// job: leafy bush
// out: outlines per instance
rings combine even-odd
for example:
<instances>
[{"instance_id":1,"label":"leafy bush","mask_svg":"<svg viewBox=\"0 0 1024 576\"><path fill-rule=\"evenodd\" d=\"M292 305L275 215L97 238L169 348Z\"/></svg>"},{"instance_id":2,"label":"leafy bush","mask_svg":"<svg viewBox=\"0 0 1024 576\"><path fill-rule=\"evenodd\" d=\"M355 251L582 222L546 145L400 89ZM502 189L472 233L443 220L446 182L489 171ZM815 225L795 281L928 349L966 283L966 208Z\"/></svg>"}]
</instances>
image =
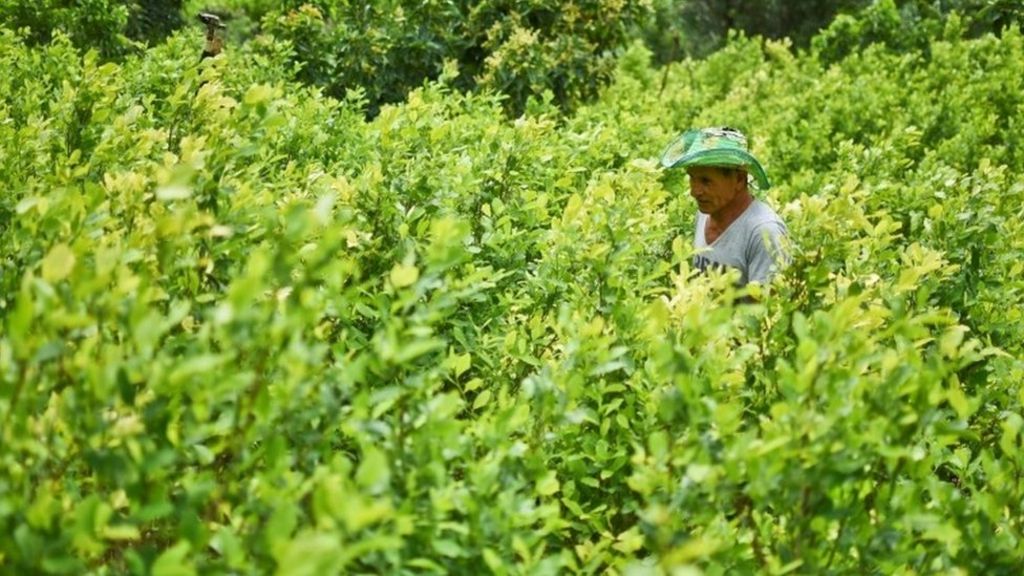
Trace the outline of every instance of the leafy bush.
<instances>
[{"instance_id":1,"label":"leafy bush","mask_svg":"<svg viewBox=\"0 0 1024 576\"><path fill-rule=\"evenodd\" d=\"M731 32L780 40L788 38L796 49L813 48L829 61L836 61L874 43L884 44L896 50L909 51L927 50L931 40L944 34L976 37L989 33L999 34L1006 27L1019 27L1024 19L1024 5L1015 0L845 0L841 2L818 0L762 1L740 0L717 1L696 0L654 0L653 13L644 26L642 36L658 62L665 63L677 60L684 56L703 57L723 47Z\"/></svg>"},{"instance_id":2,"label":"leafy bush","mask_svg":"<svg viewBox=\"0 0 1024 576\"><path fill-rule=\"evenodd\" d=\"M454 70L366 120L358 93L340 101L292 81L292 48L267 37L199 63L197 37L185 34L117 64L80 52L63 36L36 48L6 29L0 40L0 184L0 389L0 569L15 573L620 573L1015 573L1020 564L1024 367L1023 154L1019 145L1024 91L1014 65L1024 57L1021 34L930 41L928 57L872 47L831 64L778 43L735 37L721 53L657 70L639 44L619 59L614 84L567 117L549 100L533 99L517 119L508 119L500 96L460 92ZM728 123L746 130L776 185L765 195L790 224L794 264L751 305L740 305L729 275L692 276L689 247L694 208L677 174L664 174L654 161L665 142L685 127Z\"/></svg>"},{"instance_id":3,"label":"leafy bush","mask_svg":"<svg viewBox=\"0 0 1024 576\"><path fill-rule=\"evenodd\" d=\"M456 69L455 85L461 89L489 89L507 96L507 108L518 115L531 97L542 98L547 91L562 109L572 109L579 101L593 96L612 74L615 51L626 43L648 11L644 1L552 2L545 0L492 1L477 2L415 2L395 1L364 4L311 3L292 9L268 12L263 20L263 30L294 45L296 61L302 65L299 79L325 88L327 93L340 98L355 88L363 91L373 113L383 104L401 101L408 91L440 76L447 62Z\"/></svg>"},{"instance_id":4,"label":"leafy bush","mask_svg":"<svg viewBox=\"0 0 1024 576\"><path fill-rule=\"evenodd\" d=\"M1016 26L1019 30L1024 18L1024 6L1014 0L964 0L936 3L917 0L876 0L856 13L839 15L812 43L813 49L826 61L835 61L877 43L899 51L928 51L932 39L939 36L950 38L963 36L974 37L989 33L1000 34L1004 28Z\"/></svg>"},{"instance_id":5,"label":"leafy bush","mask_svg":"<svg viewBox=\"0 0 1024 576\"><path fill-rule=\"evenodd\" d=\"M26 2L22 0L1 0L0 5L0 25L14 29L26 27L31 30L26 40L34 44L47 44L59 33L68 36L76 46L83 50L94 49L107 58L123 56L132 46L132 41L158 42L183 24L181 12L182 0L163 0L140 2L133 0L84 0L73 2L58 0L43 0L36 2Z\"/></svg>"}]
</instances>

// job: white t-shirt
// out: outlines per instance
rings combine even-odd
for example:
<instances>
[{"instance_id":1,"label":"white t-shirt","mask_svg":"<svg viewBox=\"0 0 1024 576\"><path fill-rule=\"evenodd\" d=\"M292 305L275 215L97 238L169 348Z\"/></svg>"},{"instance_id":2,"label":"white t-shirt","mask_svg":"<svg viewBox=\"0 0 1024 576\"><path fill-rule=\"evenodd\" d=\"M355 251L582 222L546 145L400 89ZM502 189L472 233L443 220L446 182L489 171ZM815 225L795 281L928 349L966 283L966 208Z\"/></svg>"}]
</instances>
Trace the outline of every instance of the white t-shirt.
<instances>
[{"instance_id":1,"label":"white t-shirt","mask_svg":"<svg viewBox=\"0 0 1024 576\"><path fill-rule=\"evenodd\" d=\"M729 267L738 269L741 274L740 284L744 285L750 282L765 283L788 259L783 247L782 237L788 235L788 231L781 219L769 206L755 198L744 212L723 231L716 240L709 245L704 237L708 215L698 211L694 242L697 251L692 264L703 273L709 267Z\"/></svg>"}]
</instances>

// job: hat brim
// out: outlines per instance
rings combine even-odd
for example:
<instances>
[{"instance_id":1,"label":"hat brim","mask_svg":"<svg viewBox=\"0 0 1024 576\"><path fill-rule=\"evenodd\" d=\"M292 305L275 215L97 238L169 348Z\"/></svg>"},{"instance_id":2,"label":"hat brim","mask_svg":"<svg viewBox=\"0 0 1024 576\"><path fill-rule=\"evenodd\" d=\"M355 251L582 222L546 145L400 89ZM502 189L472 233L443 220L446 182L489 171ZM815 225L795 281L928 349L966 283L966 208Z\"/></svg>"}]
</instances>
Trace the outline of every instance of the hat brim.
<instances>
[{"instance_id":1,"label":"hat brim","mask_svg":"<svg viewBox=\"0 0 1024 576\"><path fill-rule=\"evenodd\" d=\"M661 163L663 167L670 168L698 166L743 168L754 177L758 189L763 190L770 188L770 183L766 173L758 160L747 151L739 149L704 149L687 153L683 152L690 148L696 138L696 134L688 132L676 139L666 148L661 157Z\"/></svg>"}]
</instances>

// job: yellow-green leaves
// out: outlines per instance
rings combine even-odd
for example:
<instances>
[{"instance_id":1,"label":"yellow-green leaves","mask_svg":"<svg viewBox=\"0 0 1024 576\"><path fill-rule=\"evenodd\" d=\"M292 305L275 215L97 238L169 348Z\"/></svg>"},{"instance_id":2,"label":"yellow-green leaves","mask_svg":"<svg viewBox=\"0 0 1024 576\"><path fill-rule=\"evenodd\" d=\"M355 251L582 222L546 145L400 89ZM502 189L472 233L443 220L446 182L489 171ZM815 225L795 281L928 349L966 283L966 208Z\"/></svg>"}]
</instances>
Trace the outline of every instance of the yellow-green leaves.
<instances>
[{"instance_id":1,"label":"yellow-green leaves","mask_svg":"<svg viewBox=\"0 0 1024 576\"><path fill-rule=\"evenodd\" d=\"M275 97L275 89L271 86L264 84L258 84L250 87L245 93L242 100L245 105L254 106L267 103Z\"/></svg>"},{"instance_id":2,"label":"yellow-green leaves","mask_svg":"<svg viewBox=\"0 0 1024 576\"><path fill-rule=\"evenodd\" d=\"M935 42L927 58L873 48L830 67L778 44L737 37L719 55L656 68L640 46L623 56L616 83L592 104L564 116L546 96L511 120L496 95L464 93L453 73L375 111L364 107L360 87L347 84L341 101L290 81L294 50L266 36L197 65L186 35L102 69L61 40L29 50L17 33L0 32L0 143L0 378L0 571L16 573L289 574L357 573L690 574L969 572L1013 573L1024 560L1013 515L1022 487L1024 250L1020 132L1022 37L1011 30L976 42ZM662 144L684 127L731 124L746 130L776 185L755 195L781 212L791 233L793 257L787 269L758 291L736 289L736 271L697 273L692 264L695 207L684 174L665 173L653 163ZM313 44L355 29L328 8L305 7L263 20L267 29L295 27ZM543 56L567 37L532 34L523 20L488 35L510 55ZM495 78L518 64L536 72L545 62L492 62Z\"/></svg>"},{"instance_id":3,"label":"yellow-green leaves","mask_svg":"<svg viewBox=\"0 0 1024 576\"><path fill-rule=\"evenodd\" d=\"M68 244L60 243L53 247L42 261L41 270L42 277L49 282L53 283L66 279L73 271L78 258Z\"/></svg>"},{"instance_id":4,"label":"yellow-green leaves","mask_svg":"<svg viewBox=\"0 0 1024 576\"><path fill-rule=\"evenodd\" d=\"M157 188L155 195L157 199L164 201L180 200L189 198L192 194L192 190L188 186L181 184L170 184Z\"/></svg>"},{"instance_id":5,"label":"yellow-green leaves","mask_svg":"<svg viewBox=\"0 0 1024 576\"><path fill-rule=\"evenodd\" d=\"M623 532L617 536L616 541L611 547L628 556L633 554L642 548L644 543L644 538L638 527L634 526L628 530Z\"/></svg>"},{"instance_id":6,"label":"yellow-green leaves","mask_svg":"<svg viewBox=\"0 0 1024 576\"><path fill-rule=\"evenodd\" d=\"M413 285L419 278L419 270L415 265L397 264L392 267L389 277L392 285L397 288L404 288Z\"/></svg>"},{"instance_id":7,"label":"yellow-green leaves","mask_svg":"<svg viewBox=\"0 0 1024 576\"><path fill-rule=\"evenodd\" d=\"M535 485L536 493L541 496L550 496L555 494L560 489L560 484L555 471L552 470L547 472L540 478L536 481Z\"/></svg>"},{"instance_id":8,"label":"yellow-green leaves","mask_svg":"<svg viewBox=\"0 0 1024 576\"><path fill-rule=\"evenodd\" d=\"M157 558L153 564L151 572L153 576L194 576L196 571L186 559L191 547L188 541L182 540L166 550Z\"/></svg>"},{"instance_id":9,"label":"yellow-green leaves","mask_svg":"<svg viewBox=\"0 0 1024 576\"><path fill-rule=\"evenodd\" d=\"M492 395L492 391L489 389L485 389L478 394L474 400L472 406L474 410L478 410L487 406L491 399Z\"/></svg>"},{"instance_id":10,"label":"yellow-green leaves","mask_svg":"<svg viewBox=\"0 0 1024 576\"><path fill-rule=\"evenodd\" d=\"M369 446L364 452L355 477L359 485L374 493L380 492L386 488L391 476L389 465L383 453L379 450Z\"/></svg>"}]
</instances>

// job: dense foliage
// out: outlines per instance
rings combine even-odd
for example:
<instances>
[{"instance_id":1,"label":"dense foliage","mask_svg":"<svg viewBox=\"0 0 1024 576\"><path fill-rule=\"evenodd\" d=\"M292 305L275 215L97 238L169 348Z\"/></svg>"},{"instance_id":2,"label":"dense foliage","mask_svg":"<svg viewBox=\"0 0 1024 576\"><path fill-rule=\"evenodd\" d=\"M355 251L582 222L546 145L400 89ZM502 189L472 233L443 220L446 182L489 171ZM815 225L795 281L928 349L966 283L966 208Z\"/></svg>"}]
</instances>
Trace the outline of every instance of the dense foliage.
<instances>
[{"instance_id":1,"label":"dense foliage","mask_svg":"<svg viewBox=\"0 0 1024 576\"><path fill-rule=\"evenodd\" d=\"M973 37L990 33L1000 34L1004 29L1014 27L1019 31L1024 19L1024 4L1016 0L956 0L935 3L922 0L876 0L855 14L841 14L820 34L812 39L813 49L825 60L836 60L861 50L872 44L882 44L894 50L928 52L933 38L943 36L960 37L964 36Z\"/></svg>"},{"instance_id":2,"label":"dense foliage","mask_svg":"<svg viewBox=\"0 0 1024 576\"><path fill-rule=\"evenodd\" d=\"M565 113L590 100L612 79L616 59L631 41L642 41L661 64L710 54L723 46L730 32L775 39L787 38L800 50L811 45L820 57L834 61L877 42L899 50L927 51L931 40L952 27L955 37L999 33L1024 21L1024 5L1017 0L711 0L594 0L559 2L548 0L380 0L364 4L323 0L88 0L83 2L0 0L0 25L13 29L29 29L25 39L32 44L49 43L56 33L66 35L79 50L97 50L103 59L116 61L159 41L187 24L194 34L202 34L196 16L200 11L218 13L226 24L227 46L238 46L264 34L290 46L291 78L322 89L327 95L344 100L353 91L366 102L366 113L373 117L383 104L401 102L409 92L449 71L448 85L459 90L502 93L504 108L514 116L521 114L531 100L554 102Z\"/></svg>"},{"instance_id":3,"label":"dense foliage","mask_svg":"<svg viewBox=\"0 0 1024 576\"><path fill-rule=\"evenodd\" d=\"M643 35L660 61L677 58L680 53L695 56L706 55L722 47L731 31L741 31L748 35L776 39L789 38L797 48L807 48L812 39L839 44L832 50L844 50L843 55L875 43L885 43L896 48L927 50L929 41L940 33L948 19L954 18L969 36L974 37L989 33L1000 33L1005 27L1018 26L1024 21L1024 5L1018 0L653 0L654 19ZM831 27L831 33L818 37L818 31Z\"/></svg>"},{"instance_id":4,"label":"dense foliage","mask_svg":"<svg viewBox=\"0 0 1024 576\"><path fill-rule=\"evenodd\" d=\"M324 87L327 93L341 98L354 88L361 91L375 113L380 104L401 101L410 90L439 77L446 64L456 69L452 85L462 90L487 89L506 95L506 106L515 114L521 113L530 97L541 98L546 93L564 110L590 98L612 77L615 51L639 32L639 24L649 13L649 6L642 0L557 1L549 0L422 1L394 0L369 4L324 2L304 4L296 9L273 10L262 18L263 30L295 46L295 61L302 66L298 76L304 82Z\"/></svg>"},{"instance_id":5,"label":"dense foliage","mask_svg":"<svg viewBox=\"0 0 1024 576\"><path fill-rule=\"evenodd\" d=\"M338 101L293 81L292 49L267 37L199 63L200 39L186 33L116 64L77 50L64 35L33 49L11 30L0 37L0 254L0 571L18 573L553 573L1015 573L1021 566L1024 367L1024 157L1019 136L1024 123L1023 37L1010 29L1000 37L931 39L926 52L897 53L878 45L849 56L793 55L784 44L737 38L709 59L651 68L649 51L636 46L619 60L614 82L595 102L563 117L552 101L532 100L521 116L508 120L501 97L457 91L459 71L451 68L368 122L358 93ZM654 161L666 141L685 127L726 123L746 130L776 185L765 196L786 218L793 238L794 264L751 305L738 305L730 276L692 277L689 242L694 209L680 175L662 172Z\"/></svg>"},{"instance_id":6,"label":"dense foliage","mask_svg":"<svg viewBox=\"0 0 1024 576\"><path fill-rule=\"evenodd\" d=\"M13 29L27 29L26 41L32 44L49 43L56 34L63 34L82 50L97 50L104 58L119 58L145 42L158 42L183 25L182 0L81 0L72 2L67 0L0 0L0 25Z\"/></svg>"}]
</instances>

